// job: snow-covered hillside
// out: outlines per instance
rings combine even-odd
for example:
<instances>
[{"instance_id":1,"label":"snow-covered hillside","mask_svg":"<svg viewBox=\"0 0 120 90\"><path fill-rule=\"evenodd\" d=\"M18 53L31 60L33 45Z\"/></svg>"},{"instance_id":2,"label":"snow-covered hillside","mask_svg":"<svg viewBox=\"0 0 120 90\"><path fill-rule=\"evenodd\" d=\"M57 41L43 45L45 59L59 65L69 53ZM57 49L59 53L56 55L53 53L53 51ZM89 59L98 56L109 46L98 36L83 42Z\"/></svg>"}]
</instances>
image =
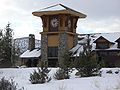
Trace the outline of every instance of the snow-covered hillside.
<instances>
[{"instance_id":1,"label":"snow-covered hillside","mask_svg":"<svg viewBox=\"0 0 120 90\"><path fill-rule=\"evenodd\" d=\"M23 38L18 38L14 39L14 44L16 49L20 48L18 49L20 49L20 53L21 53L25 52L28 48L29 41L29 37L21 37ZM35 48L40 48L41 44L41 41L37 39L35 39Z\"/></svg>"},{"instance_id":2,"label":"snow-covered hillside","mask_svg":"<svg viewBox=\"0 0 120 90\"><path fill-rule=\"evenodd\" d=\"M24 87L25 89L26 90L120 90L120 68L115 68L113 69L109 68L101 69L102 73L100 78L100 76L92 77L81 78L75 77L75 70L71 75L71 79L61 80L57 80L51 79L53 80L48 83L42 84L31 84L29 80L29 76L31 72L33 72L34 69L37 69L35 68L10 68L6 69L0 69L0 78L4 77L9 78L7 79L13 78L16 83L19 83L17 84L21 87ZM53 76L53 75L56 71L58 69L52 68L50 73L49 74L52 78ZM112 73L106 73L106 72L110 71L111 69ZM116 73L117 72L119 73Z\"/></svg>"}]
</instances>

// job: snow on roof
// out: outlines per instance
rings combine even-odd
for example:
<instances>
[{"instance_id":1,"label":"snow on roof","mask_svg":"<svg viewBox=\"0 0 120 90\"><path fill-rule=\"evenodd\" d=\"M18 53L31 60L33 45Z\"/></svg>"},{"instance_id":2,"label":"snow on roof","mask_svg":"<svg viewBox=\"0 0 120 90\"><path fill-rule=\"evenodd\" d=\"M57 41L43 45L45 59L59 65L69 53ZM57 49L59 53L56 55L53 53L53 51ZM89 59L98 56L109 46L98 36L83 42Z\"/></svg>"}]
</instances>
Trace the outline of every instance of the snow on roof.
<instances>
[{"instance_id":1,"label":"snow on roof","mask_svg":"<svg viewBox=\"0 0 120 90\"><path fill-rule=\"evenodd\" d=\"M111 44L110 48L104 50L120 50L120 49L116 47L118 46L117 42L115 42L119 37L120 39L120 32L116 32L114 33L98 33L90 34L90 41L91 39L90 43L92 46L92 50L99 50L101 49L96 49L96 43L93 42L98 39L98 38L102 36L103 37L109 41L114 43L112 44ZM87 35L89 34L82 34L78 36L79 40L78 39L78 44L69 51L73 52L73 56L79 56L79 53L83 51L83 46L87 41Z\"/></svg>"},{"instance_id":2,"label":"snow on roof","mask_svg":"<svg viewBox=\"0 0 120 90\"><path fill-rule=\"evenodd\" d=\"M79 44L78 44L69 51L72 51L74 54L75 52L75 51L79 49L81 45Z\"/></svg>"},{"instance_id":3,"label":"snow on roof","mask_svg":"<svg viewBox=\"0 0 120 90\"><path fill-rule=\"evenodd\" d=\"M118 45L117 43L114 44L110 46L111 47L105 50L120 50L118 47L117 49Z\"/></svg>"},{"instance_id":4,"label":"snow on roof","mask_svg":"<svg viewBox=\"0 0 120 90\"><path fill-rule=\"evenodd\" d=\"M47 11L54 11L59 10L63 10L67 9L60 4L55 4L57 5L50 6L46 8L41 9L38 11L36 12Z\"/></svg>"},{"instance_id":5,"label":"snow on roof","mask_svg":"<svg viewBox=\"0 0 120 90\"><path fill-rule=\"evenodd\" d=\"M79 56L80 53L83 52L83 47L82 44L74 55L75 56Z\"/></svg>"},{"instance_id":6,"label":"snow on roof","mask_svg":"<svg viewBox=\"0 0 120 90\"><path fill-rule=\"evenodd\" d=\"M78 41L79 44L82 44L87 43L87 37L82 38L84 39Z\"/></svg>"},{"instance_id":7,"label":"snow on roof","mask_svg":"<svg viewBox=\"0 0 120 90\"><path fill-rule=\"evenodd\" d=\"M68 7L63 5L64 4L58 4L54 5L41 9L37 11L34 12L41 12L50 11L54 11L65 10L69 10L79 13L81 12L78 12Z\"/></svg>"},{"instance_id":8,"label":"snow on roof","mask_svg":"<svg viewBox=\"0 0 120 90\"><path fill-rule=\"evenodd\" d=\"M79 56L79 53L83 51L83 45L78 44L70 50L73 54L73 56Z\"/></svg>"},{"instance_id":9,"label":"snow on roof","mask_svg":"<svg viewBox=\"0 0 120 90\"><path fill-rule=\"evenodd\" d=\"M31 51L29 50L25 51L21 56L20 54L20 58L33 58L40 57L41 53L41 49L35 49Z\"/></svg>"},{"instance_id":10,"label":"snow on roof","mask_svg":"<svg viewBox=\"0 0 120 90\"><path fill-rule=\"evenodd\" d=\"M39 17L40 16L41 16L48 14L46 15L50 14L48 15L59 14L73 14L81 18L85 18L87 16L85 14L78 12L72 9L61 4L55 4L57 5L50 6L46 8L41 9L32 13L34 15ZM53 13L53 11L54 11L54 12Z\"/></svg>"},{"instance_id":11,"label":"snow on roof","mask_svg":"<svg viewBox=\"0 0 120 90\"><path fill-rule=\"evenodd\" d=\"M103 33L99 34L95 40L96 40L100 37L102 36L103 37L109 41L111 42L115 42L120 36L120 32L116 32L114 33Z\"/></svg>"}]
</instances>

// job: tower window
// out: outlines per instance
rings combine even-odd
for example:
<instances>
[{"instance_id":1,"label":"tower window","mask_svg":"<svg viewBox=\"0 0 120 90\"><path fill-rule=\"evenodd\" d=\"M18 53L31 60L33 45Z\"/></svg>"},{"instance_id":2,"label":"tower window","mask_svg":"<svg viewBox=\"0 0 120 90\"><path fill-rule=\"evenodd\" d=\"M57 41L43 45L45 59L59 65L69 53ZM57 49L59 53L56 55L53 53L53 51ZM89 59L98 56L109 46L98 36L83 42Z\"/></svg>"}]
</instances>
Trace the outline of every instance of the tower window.
<instances>
[{"instance_id":1,"label":"tower window","mask_svg":"<svg viewBox=\"0 0 120 90\"><path fill-rule=\"evenodd\" d=\"M48 47L48 57L58 57L58 47Z\"/></svg>"}]
</instances>

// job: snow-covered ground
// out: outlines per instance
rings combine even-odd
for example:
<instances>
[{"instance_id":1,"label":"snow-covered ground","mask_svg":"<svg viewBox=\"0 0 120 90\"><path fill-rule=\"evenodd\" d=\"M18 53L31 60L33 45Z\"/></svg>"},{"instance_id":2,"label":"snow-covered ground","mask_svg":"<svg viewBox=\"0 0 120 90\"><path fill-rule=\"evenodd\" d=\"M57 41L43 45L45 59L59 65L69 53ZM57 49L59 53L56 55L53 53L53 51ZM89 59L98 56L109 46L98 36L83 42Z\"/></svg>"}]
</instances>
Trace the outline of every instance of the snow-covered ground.
<instances>
[{"instance_id":1,"label":"snow-covered ground","mask_svg":"<svg viewBox=\"0 0 120 90\"><path fill-rule=\"evenodd\" d=\"M18 83L19 87L24 87L25 89L26 90L120 90L120 68L107 68L101 69L101 78L100 76L92 77L81 78L75 77L74 72L75 74L75 70L71 75L71 79L60 80L56 80L52 79L53 80L48 83L42 84L31 84L29 80L30 73L32 73L34 69L37 69L35 68L6 68L8 69L2 68L4 69L0 69L0 78L5 77L8 79L13 78L16 83ZM57 69L53 68L52 68L50 73L49 74L52 78ZM108 73L106 72L110 71L111 69L112 73Z\"/></svg>"}]
</instances>

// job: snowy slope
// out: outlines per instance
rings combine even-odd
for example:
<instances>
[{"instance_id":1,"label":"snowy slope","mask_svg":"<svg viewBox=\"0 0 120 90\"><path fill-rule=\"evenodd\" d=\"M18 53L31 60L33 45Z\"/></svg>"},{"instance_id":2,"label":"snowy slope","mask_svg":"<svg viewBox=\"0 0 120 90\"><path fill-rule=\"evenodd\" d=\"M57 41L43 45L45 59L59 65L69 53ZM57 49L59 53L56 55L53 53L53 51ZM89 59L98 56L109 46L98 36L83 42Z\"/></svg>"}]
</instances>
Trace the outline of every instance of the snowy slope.
<instances>
[{"instance_id":1,"label":"snowy slope","mask_svg":"<svg viewBox=\"0 0 120 90\"><path fill-rule=\"evenodd\" d=\"M70 79L62 80L58 80L60 81L52 79L53 80L48 83L42 84L31 84L29 81L29 74L35 69L37 68L10 68L8 69L0 69L0 78L5 77L9 79L10 78L14 78L15 82L19 84L18 85L21 87L24 87L25 89L26 90L120 90L120 73L120 69L116 68L118 69L111 69L113 70L113 74L108 75L107 73L106 75L106 71L111 70L109 69L101 69L102 73L102 77L97 76L95 77L78 78L76 76L76 79L74 75L75 71L72 75L72 78ZM52 77L56 70L55 68L50 70L52 71L48 74ZM114 73L116 70L119 71L119 74L116 74ZM119 89L117 89L118 87Z\"/></svg>"},{"instance_id":2,"label":"snowy slope","mask_svg":"<svg viewBox=\"0 0 120 90\"><path fill-rule=\"evenodd\" d=\"M18 49L20 49L20 53L22 53L26 51L28 49L29 37L21 37L23 38L18 38L14 39L14 44L16 49L20 48ZM37 39L35 39L35 48L40 48L41 45L41 41Z\"/></svg>"}]
</instances>

